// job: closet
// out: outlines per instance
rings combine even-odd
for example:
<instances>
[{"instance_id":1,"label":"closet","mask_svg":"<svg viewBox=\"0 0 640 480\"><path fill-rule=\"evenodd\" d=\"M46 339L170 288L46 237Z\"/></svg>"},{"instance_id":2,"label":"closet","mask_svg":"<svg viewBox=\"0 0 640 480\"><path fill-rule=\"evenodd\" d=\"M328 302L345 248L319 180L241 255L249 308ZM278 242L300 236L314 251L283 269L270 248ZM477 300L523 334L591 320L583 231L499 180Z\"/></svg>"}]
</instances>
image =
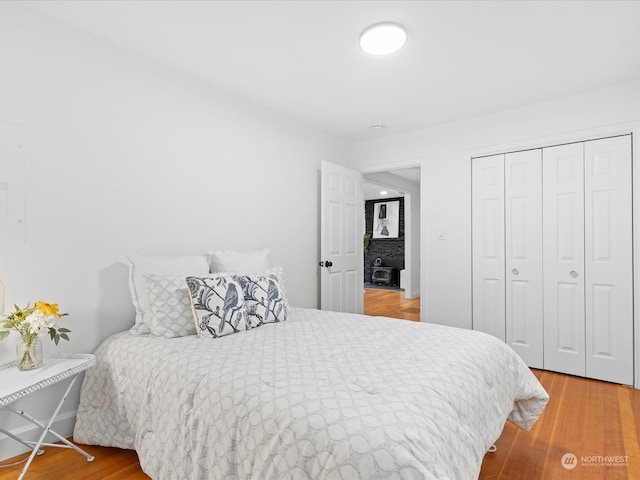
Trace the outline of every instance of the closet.
<instances>
[{"instance_id":1,"label":"closet","mask_svg":"<svg viewBox=\"0 0 640 480\"><path fill-rule=\"evenodd\" d=\"M487 156L472 158L472 184L473 328L492 334L509 344L529 366L625 384L633 384L633 315L631 134L607 138Z\"/></svg>"}]
</instances>

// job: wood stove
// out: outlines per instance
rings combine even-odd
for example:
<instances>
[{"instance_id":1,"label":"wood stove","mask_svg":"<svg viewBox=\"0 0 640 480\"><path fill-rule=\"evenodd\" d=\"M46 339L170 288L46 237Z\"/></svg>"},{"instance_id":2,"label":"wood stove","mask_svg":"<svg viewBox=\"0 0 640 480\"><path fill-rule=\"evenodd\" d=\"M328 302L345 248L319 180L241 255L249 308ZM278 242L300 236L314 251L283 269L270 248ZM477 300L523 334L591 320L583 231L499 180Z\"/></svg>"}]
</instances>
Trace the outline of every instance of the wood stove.
<instances>
[{"instance_id":1,"label":"wood stove","mask_svg":"<svg viewBox=\"0 0 640 480\"><path fill-rule=\"evenodd\" d=\"M398 286L398 269L394 267L380 266L372 266L372 283L379 285Z\"/></svg>"}]
</instances>

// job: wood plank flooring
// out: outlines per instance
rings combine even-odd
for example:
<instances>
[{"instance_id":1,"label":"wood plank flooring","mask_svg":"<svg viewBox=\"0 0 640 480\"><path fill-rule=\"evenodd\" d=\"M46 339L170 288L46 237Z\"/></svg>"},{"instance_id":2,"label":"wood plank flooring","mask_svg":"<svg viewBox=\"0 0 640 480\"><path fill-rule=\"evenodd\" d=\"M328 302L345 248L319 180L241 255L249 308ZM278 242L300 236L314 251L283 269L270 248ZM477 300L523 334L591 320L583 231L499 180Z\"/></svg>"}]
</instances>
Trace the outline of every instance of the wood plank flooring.
<instances>
[{"instance_id":1,"label":"wood plank flooring","mask_svg":"<svg viewBox=\"0 0 640 480\"><path fill-rule=\"evenodd\" d=\"M84 456L72 450L57 448L45 448L45 454L35 457L23 480L150 480L148 476L142 471L135 451L82 445L81 447L96 457L94 461L88 462ZM26 453L5 461L0 466L0 480L16 480L20 473L30 453Z\"/></svg>"},{"instance_id":2,"label":"wood plank flooring","mask_svg":"<svg viewBox=\"0 0 640 480\"><path fill-rule=\"evenodd\" d=\"M506 424L503 433L496 443L498 451L485 455L479 480L605 480L640 479L640 391L628 387L550 372L533 370L550 395L550 401L544 413L530 432L524 432L510 423ZM148 476L142 472L135 452L113 448L82 446L97 458L92 462L87 462L83 456L71 450L47 448L45 455L35 458L24 480L149 480ZM365 289L365 310L368 314L391 316L419 321L419 298L407 302L401 292L389 290ZM28 453L0 463L0 480L14 480L18 477ZM574 469L563 468L562 460L566 453L575 455Z\"/></svg>"},{"instance_id":3,"label":"wood plank flooring","mask_svg":"<svg viewBox=\"0 0 640 480\"><path fill-rule=\"evenodd\" d=\"M364 313L368 315L379 316L384 316L415 321L420 321L420 298L406 299L404 296L404 291L398 290L393 290L369 288L364 288Z\"/></svg>"},{"instance_id":4,"label":"wood plank flooring","mask_svg":"<svg viewBox=\"0 0 640 480\"><path fill-rule=\"evenodd\" d=\"M522 480L572 479L579 480L613 480L640 479L640 391L629 387L544 371L534 371L550 396L549 404L539 420L530 432L524 432L510 423L506 424L502 434L496 443L497 452L486 454L479 479Z\"/></svg>"}]
</instances>

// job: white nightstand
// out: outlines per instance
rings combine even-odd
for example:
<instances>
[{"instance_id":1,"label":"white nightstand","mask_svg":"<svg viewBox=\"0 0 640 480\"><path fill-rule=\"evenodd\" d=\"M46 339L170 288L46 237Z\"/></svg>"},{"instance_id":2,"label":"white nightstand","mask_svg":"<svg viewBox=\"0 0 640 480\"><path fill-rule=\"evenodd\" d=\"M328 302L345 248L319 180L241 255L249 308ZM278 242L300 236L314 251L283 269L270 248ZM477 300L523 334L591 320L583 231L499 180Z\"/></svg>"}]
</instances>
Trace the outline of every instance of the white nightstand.
<instances>
[{"instance_id":1,"label":"white nightstand","mask_svg":"<svg viewBox=\"0 0 640 480\"><path fill-rule=\"evenodd\" d=\"M21 480L32 462L36 454L40 455L45 452L40 447L47 446L61 448L72 448L86 457L89 462L95 458L50 428L61 408L79 373L95 365L95 356L90 354L58 354L44 358L43 366L34 370L24 371L19 371L16 366L16 362L0 365L0 410L10 411L24 418L43 430L38 442L26 441L0 427L0 432L32 449L32 453L23 468L17 480ZM70 380L69 384L58 404L47 425L40 422L27 413L7 406L19 399L46 387L68 379ZM45 437L48 432L58 438L64 444L57 444L43 443Z\"/></svg>"}]
</instances>

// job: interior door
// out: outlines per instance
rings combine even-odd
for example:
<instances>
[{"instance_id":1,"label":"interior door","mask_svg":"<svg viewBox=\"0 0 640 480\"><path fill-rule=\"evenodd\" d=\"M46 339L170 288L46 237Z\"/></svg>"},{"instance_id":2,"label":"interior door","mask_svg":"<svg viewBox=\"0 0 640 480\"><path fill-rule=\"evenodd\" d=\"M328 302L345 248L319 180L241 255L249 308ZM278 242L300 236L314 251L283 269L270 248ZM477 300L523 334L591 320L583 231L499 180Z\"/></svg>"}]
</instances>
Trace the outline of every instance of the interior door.
<instances>
[{"instance_id":1,"label":"interior door","mask_svg":"<svg viewBox=\"0 0 640 480\"><path fill-rule=\"evenodd\" d=\"M362 173L329 162L323 161L321 167L321 255L319 263L321 274L320 282L321 288L321 309L354 313L363 313L364 286L363 269L364 203L362 189Z\"/></svg>"},{"instance_id":2,"label":"interior door","mask_svg":"<svg viewBox=\"0 0 640 480\"><path fill-rule=\"evenodd\" d=\"M585 377L585 291L584 246L584 146L582 142L543 149L543 221L544 321L544 368L551 370Z\"/></svg>"},{"instance_id":3,"label":"interior door","mask_svg":"<svg viewBox=\"0 0 640 480\"><path fill-rule=\"evenodd\" d=\"M630 136L616 137L585 142L585 219L586 321L586 373L588 377L624 384L633 384L633 333L632 206L632 177Z\"/></svg>"},{"instance_id":4,"label":"interior door","mask_svg":"<svg viewBox=\"0 0 640 480\"><path fill-rule=\"evenodd\" d=\"M504 154L489 156L472 159L472 193L473 279L473 311L472 323L473 329L485 332L505 341L505 257L504 234Z\"/></svg>"},{"instance_id":5,"label":"interior door","mask_svg":"<svg viewBox=\"0 0 640 480\"><path fill-rule=\"evenodd\" d=\"M542 149L537 149L505 154L505 236L506 252L505 256L506 318L506 341L523 359L528 366L535 368L543 368L543 313L542 266Z\"/></svg>"}]
</instances>

